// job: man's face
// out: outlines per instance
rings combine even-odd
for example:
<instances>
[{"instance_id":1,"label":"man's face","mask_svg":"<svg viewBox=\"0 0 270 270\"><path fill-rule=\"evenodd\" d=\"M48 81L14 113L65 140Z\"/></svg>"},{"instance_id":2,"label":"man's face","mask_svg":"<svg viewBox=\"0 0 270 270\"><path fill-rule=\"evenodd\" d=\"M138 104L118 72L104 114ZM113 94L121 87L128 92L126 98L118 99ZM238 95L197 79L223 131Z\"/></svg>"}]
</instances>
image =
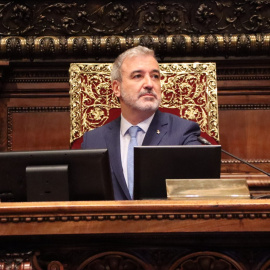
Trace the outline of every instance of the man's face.
<instances>
[{"instance_id":1,"label":"man's face","mask_svg":"<svg viewBox=\"0 0 270 270\"><path fill-rule=\"evenodd\" d=\"M114 91L116 95L120 100L122 109L125 107L136 110L141 111L153 112L157 110L160 104L161 98L161 93L160 74L159 67L158 63L155 58L149 55L144 56L137 56L125 59L123 63L121 68L122 80L121 82L115 81L114 84Z\"/></svg>"}]
</instances>

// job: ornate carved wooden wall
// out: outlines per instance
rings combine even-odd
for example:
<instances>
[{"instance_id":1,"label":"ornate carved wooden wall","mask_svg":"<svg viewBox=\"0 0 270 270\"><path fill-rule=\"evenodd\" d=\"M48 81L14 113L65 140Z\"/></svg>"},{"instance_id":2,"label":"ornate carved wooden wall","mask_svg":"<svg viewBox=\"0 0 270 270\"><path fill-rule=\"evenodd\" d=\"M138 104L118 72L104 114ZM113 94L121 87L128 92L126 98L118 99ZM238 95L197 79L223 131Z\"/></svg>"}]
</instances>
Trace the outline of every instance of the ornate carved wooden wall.
<instances>
[{"instance_id":1,"label":"ornate carved wooden wall","mask_svg":"<svg viewBox=\"0 0 270 270\"><path fill-rule=\"evenodd\" d=\"M0 151L40 149L60 149L69 147L69 93L68 70L70 62L110 62L121 52L128 48L141 44L154 48L161 62L188 61L212 61L217 63L219 101L220 133L221 143L225 149L256 164L266 170L270 171L270 132L269 127L270 109L270 19L270 1L221 0L217 1L209 0L199 1L195 0L133 1L124 0L114 1L103 0L99 1L54 1L50 0L40 1L0 1L0 114ZM229 158L223 162L222 172L256 172Z\"/></svg>"}]
</instances>

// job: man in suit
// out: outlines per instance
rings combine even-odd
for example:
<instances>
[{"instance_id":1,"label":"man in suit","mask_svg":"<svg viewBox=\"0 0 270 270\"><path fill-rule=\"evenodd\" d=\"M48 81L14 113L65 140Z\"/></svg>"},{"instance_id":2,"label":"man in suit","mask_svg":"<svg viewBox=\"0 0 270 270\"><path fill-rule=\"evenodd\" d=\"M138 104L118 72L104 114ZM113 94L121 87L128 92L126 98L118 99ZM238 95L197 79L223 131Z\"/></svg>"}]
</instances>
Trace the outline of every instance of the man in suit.
<instances>
[{"instance_id":1,"label":"man in suit","mask_svg":"<svg viewBox=\"0 0 270 270\"><path fill-rule=\"evenodd\" d=\"M101 127L84 134L82 148L87 149L97 149L104 148L108 149L110 160L112 178L115 200L121 200L132 199L132 192L128 188L129 184L128 179L128 147L130 140L129 130L131 126L138 126L137 139L137 145L183 145L200 144L197 139L200 134L200 129L197 123L183 119L175 115L160 112L158 109L161 101L161 90L159 66L154 54L154 51L142 46L139 46L128 50L118 56L113 65L111 74L112 88L114 93L119 100L121 107L121 116L117 119Z\"/></svg>"}]
</instances>

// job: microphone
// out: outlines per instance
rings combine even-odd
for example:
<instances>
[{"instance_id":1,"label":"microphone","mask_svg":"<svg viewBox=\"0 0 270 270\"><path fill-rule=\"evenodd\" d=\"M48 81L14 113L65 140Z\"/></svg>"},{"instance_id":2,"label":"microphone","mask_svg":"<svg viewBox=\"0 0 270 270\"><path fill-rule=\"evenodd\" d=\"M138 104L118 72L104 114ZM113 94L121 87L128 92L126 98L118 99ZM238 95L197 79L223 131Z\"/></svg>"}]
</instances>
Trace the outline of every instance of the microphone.
<instances>
[{"instance_id":1,"label":"microphone","mask_svg":"<svg viewBox=\"0 0 270 270\"><path fill-rule=\"evenodd\" d=\"M270 173L267 172L263 170L258 167L257 167L250 163L238 157L237 157L230 153L226 151L221 148L221 151L226 154L234 158L235 159L236 159L245 164L267 175L268 176L270 176ZM199 135L198 140L199 142L205 145L212 145L208 140L200 136Z\"/></svg>"},{"instance_id":2,"label":"microphone","mask_svg":"<svg viewBox=\"0 0 270 270\"><path fill-rule=\"evenodd\" d=\"M212 145L208 140L200 136L198 137L198 141L204 145Z\"/></svg>"}]
</instances>

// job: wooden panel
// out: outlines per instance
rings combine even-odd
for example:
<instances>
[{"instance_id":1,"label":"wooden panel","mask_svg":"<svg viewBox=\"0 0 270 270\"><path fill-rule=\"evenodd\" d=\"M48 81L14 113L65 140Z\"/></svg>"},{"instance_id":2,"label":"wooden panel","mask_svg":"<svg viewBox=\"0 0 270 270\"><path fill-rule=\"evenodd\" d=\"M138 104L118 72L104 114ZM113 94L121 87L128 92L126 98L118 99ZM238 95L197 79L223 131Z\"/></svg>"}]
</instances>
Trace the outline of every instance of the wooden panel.
<instances>
[{"instance_id":1,"label":"wooden panel","mask_svg":"<svg viewBox=\"0 0 270 270\"><path fill-rule=\"evenodd\" d=\"M67 149L69 149L69 143L70 122L69 111L69 97L60 97L56 94L46 93L42 95L37 91L28 98L22 93L20 98L16 95L7 94L9 98L0 99L1 106L0 123L2 126L0 140L1 138L1 151L33 150ZM37 83L35 87L40 86Z\"/></svg>"},{"instance_id":2,"label":"wooden panel","mask_svg":"<svg viewBox=\"0 0 270 270\"><path fill-rule=\"evenodd\" d=\"M46 107L18 108L14 107L8 109L8 150L12 151L27 150L40 150L63 149L69 148L69 107Z\"/></svg>"},{"instance_id":3,"label":"wooden panel","mask_svg":"<svg viewBox=\"0 0 270 270\"><path fill-rule=\"evenodd\" d=\"M74 234L135 233L168 233L181 232L185 233L190 232L211 232L215 231L226 232L235 232L240 231L244 232L259 231L270 232L269 222L270 214L270 200L265 200L237 199L209 200L164 200L116 201L92 201L70 202L36 202L14 203L0 203L0 227L2 234L7 236L22 235L51 235ZM59 230L61 224L63 228ZM16 217L20 217L19 221Z\"/></svg>"},{"instance_id":4,"label":"wooden panel","mask_svg":"<svg viewBox=\"0 0 270 270\"><path fill-rule=\"evenodd\" d=\"M238 110L220 110L219 114L220 132L221 144L226 146L226 150L240 157L252 160L261 159L270 159L270 143L269 145L270 137L270 127L269 123L270 115L270 105L267 110L259 109L254 108L249 110L242 109Z\"/></svg>"},{"instance_id":5,"label":"wooden panel","mask_svg":"<svg viewBox=\"0 0 270 270\"><path fill-rule=\"evenodd\" d=\"M229 62L223 66L220 65L218 80L219 102L219 123L221 143L223 149L241 158L246 160L267 172L270 172L270 157L269 152L270 146L268 142L270 134L269 118L270 114L270 107L269 66L266 62L253 60L252 62ZM221 170L224 173L231 173L243 175L243 173L247 173L247 177L254 173L254 179L263 177L261 173L234 159L227 155L223 154Z\"/></svg>"}]
</instances>

